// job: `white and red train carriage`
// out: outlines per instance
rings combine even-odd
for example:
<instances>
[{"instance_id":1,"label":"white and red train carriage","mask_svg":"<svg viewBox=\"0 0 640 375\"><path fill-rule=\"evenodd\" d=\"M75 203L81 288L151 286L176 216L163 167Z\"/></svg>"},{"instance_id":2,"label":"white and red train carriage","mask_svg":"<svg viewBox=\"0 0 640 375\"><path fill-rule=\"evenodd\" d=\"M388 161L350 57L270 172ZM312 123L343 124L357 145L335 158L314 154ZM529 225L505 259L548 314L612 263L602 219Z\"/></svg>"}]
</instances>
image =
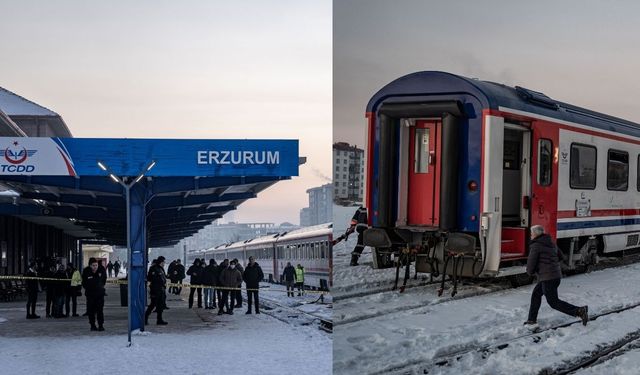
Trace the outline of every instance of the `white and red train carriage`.
<instances>
[{"instance_id":1,"label":"white and red train carriage","mask_svg":"<svg viewBox=\"0 0 640 375\"><path fill-rule=\"evenodd\" d=\"M295 266L300 263L305 269L305 286L315 289L328 290L332 285L332 224L328 223L285 232L268 235L228 244L221 245L197 252L191 253L190 257L191 261L195 258L215 259L218 263L225 259L231 260L237 258L245 267L248 262L249 256L253 256L260 265L265 276L265 281L280 283L284 268L288 262Z\"/></svg>"},{"instance_id":2,"label":"white and red train carriage","mask_svg":"<svg viewBox=\"0 0 640 375\"><path fill-rule=\"evenodd\" d=\"M399 78L384 87L371 98L366 111L368 122L367 169L367 205L370 227L365 233L365 244L374 248L374 265L380 267L391 266L393 256L408 256L416 260L417 271L468 276L496 276L523 273L528 251L529 228L534 225L542 225L558 243L568 260L567 268L578 269L594 263L602 256L621 256L640 247L640 125L624 120L554 100L539 92L440 72L418 72Z\"/></svg>"}]
</instances>

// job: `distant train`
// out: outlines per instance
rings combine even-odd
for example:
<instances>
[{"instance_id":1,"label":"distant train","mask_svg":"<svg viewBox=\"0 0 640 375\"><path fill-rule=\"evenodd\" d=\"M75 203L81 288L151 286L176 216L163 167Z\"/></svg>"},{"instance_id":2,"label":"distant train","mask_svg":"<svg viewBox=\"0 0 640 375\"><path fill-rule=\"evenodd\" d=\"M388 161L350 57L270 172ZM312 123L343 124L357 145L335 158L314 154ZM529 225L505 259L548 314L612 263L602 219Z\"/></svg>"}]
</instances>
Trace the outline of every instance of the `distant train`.
<instances>
[{"instance_id":1,"label":"distant train","mask_svg":"<svg viewBox=\"0 0 640 375\"><path fill-rule=\"evenodd\" d=\"M265 275L265 281L280 283L285 266L289 261L294 266L301 264L305 270L305 286L315 289L328 290L332 285L332 223L327 223L286 232L274 234L228 244L219 245L208 249L190 253L186 259L191 264L195 258L215 259L218 263L225 259L232 259L237 258L245 267L248 262L249 256L253 256L260 265Z\"/></svg>"},{"instance_id":2,"label":"distant train","mask_svg":"<svg viewBox=\"0 0 640 375\"><path fill-rule=\"evenodd\" d=\"M364 234L365 244L373 248L375 267L391 267L393 257L409 256L416 263L416 271L469 276L496 276L521 274L527 258L530 227L540 224L555 240L568 261L567 268L579 270L597 262L602 256L620 256L638 251L640 244L640 125L624 120L554 100L539 92L440 72L427 71L410 74L392 81L373 96L367 106L368 128L366 198L370 227Z\"/></svg>"}]
</instances>

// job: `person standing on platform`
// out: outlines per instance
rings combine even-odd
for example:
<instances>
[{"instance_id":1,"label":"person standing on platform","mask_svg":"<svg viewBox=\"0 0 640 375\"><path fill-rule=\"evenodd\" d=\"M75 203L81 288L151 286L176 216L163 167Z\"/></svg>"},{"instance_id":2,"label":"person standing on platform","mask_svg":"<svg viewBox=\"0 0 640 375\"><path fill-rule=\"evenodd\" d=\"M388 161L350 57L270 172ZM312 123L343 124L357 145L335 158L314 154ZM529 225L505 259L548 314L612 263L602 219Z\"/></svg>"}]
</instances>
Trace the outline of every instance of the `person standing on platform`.
<instances>
[{"instance_id":1,"label":"person standing on platform","mask_svg":"<svg viewBox=\"0 0 640 375\"><path fill-rule=\"evenodd\" d=\"M301 264L297 264L297 266L295 270L296 276L296 284L298 291L298 296L300 296L304 294L304 280L305 272L304 268Z\"/></svg>"},{"instance_id":2,"label":"person standing on platform","mask_svg":"<svg viewBox=\"0 0 640 375\"><path fill-rule=\"evenodd\" d=\"M91 331L103 331L105 330L103 326L104 320L103 312L105 291L104 287L103 278L105 277L104 270L99 270L98 263L95 258L89 258L89 266L84 269L82 275L82 286L84 287L87 300L87 310L91 327ZM98 327L96 327L96 316L97 318Z\"/></svg>"},{"instance_id":3,"label":"person standing on platform","mask_svg":"<svg viewBox=\"0 0 640 375\"><path fill-rule=\"evenodd\" d=\"M174 271L176 263L176 260L174 260L169 263L166 274L172 284L176 283L177 279L174 276ZM173 294L176 288L177 287L171 286L170 286L168 292Z\"/></svg>"},{"instance_id":4,"label":"person standing on platform","mask_svg":"<svg viewBox=\"0 0 640 375\"><path fill-rule=\"evenodd\" d=\"M202 268L200 264L200 259L196 258L193 263L190 267L186 274L190 276L190 285L200 285L201 279ZM193 306L194 298L194 294L197 288L197 306L202 309L202 288L190 287L190 288L189 301L189 308L191 309Z\"/></svg>"},{"instance_id":5,"label":"person standing on platform","mask_svg":"<svg viewBox=\"0 0 640 375\"><path fill-rule=\"evenodd\" d=\"M148 273L147 278L150 283L150 293L151 301L145 313L145 324L149 325L148 319L155 307L157 314L157 325L166 325L169 323L163 320L162 314L166 307L166 275L164 269L165 259L162 255L157 260L155 265L150 268Z\"/></svg>"},{"instance_id":6,"label":"person standing on platform","mask_svg":"<svg viewBox=\"0 0 640 375\"><path fill-rule=\"evenodd\" d=\"M180 259L177 259L176 264L174 271L177 279L177 284L182 284L183 281L186 276L185 271L185 266L182 264ZM182 290L182 287L176 287L178 288L174 291L176 295L180 295Z\"/></svg>"},{"instance_id":7,"label":"person standing on platform","mask_svg":"<svg viewBox=\"0 0 640 375\"><path fill-rule=\"evenodd\" d=\"M32 279L26 280L26 285L28 297L26 308L27 308L27 312L26 319L37 319L41 317L35 313L36 306L39 289L39 284L38 280ZM27 271L25 274L26 277L38 277L37 270L35 262L31 261L28 266L29 266Z\"/></svg>"},{"instance_id":8,"label":"person standing on platform","mask_svg":"<svg viewBox=\"0 0 640 375\"><path fill-rule=\"evenodd\" d=\"M260 315L259 308L259 297L258 293L259 287L259 282L264 279L264 274L261 268L258 263L256 263L253 256L249 256L249 262L243 274L243 278L245 282L247 290L247 299L248 309L246 314L251 314L252 300L252 296L255 303L255 313Z\"/></svg>"},{"instance_id":9,"label":"person standing on platform","mask_svg":"<svg viewBox=\"0 0 640 375\"><path fill-rule=\"evenodd\" d=\"M222 309L221 302L222 304L222 291L221 287L223 286L220 278L222 274L223 271L228 267L229 263L228 259L226 259L218 265L216 274L216 278L215 280L218 287L216 290L218 302L220 309Z\"/></svg>"},{"instance_id":10,"label":"person standing on platform","mask_svg":"<svg viewBox=\"0 0 640 375\"><path fill-rule=\"evenodd\" d=\"M68 284L66 293L65 302L65 313L66 317L70 317L70 310L72 311L73 317L79 316L77 313L77 296L81 295L82 276L78 270L70 263L69 263L66 270L66 278L71 280ZM70 302L72 303L72 309L70 309Z\"/></svg>"},{"instance_id":11,"label":"person standing on platform","mask_svg":"<svg viewBox=\"0 0 640 375\"><path fill-rule=\"evenodd\" d=\"M233 315L234 304L234 300L232 292L237 285L242 283L242 276L240 272L236 269L234 264L230 264L225 259L225 263L230 265L222 271L220 278L221 283L223 288L222 293L222 302L219 303L219 310L218 315L222 314L223 305L227 307L227 314ZM229 297L231 297L231 301L229 301Z\"/></svg>"},{"instance_id":12,"label":"person standing on platform","mask_svg":"<svg viewBox=\"0 0 640 375\"><path fill-rule=\"evenodd\" d=\"M284 270L283 274L283 278L285 282L287 291L287 297L293 297L295 296L294 291L294 287L296 272L295 267L289 262L287 262L287 264Z\"/></svg>"},{"instance_id":13,"label":"person standing on platform","mask_svg":"<svg viewBox=\"0 0 640 375\"><path fill-rule=\"evenodd\" d=\"M108 271L108 276L109 278L113 277L113 265L111 261L109 260L106 267Z\"/></svg>"},{"instance_id":14,"label":"person standing on platform","mask_svg":"<svg viewBox=\"0 0 640 375\"><path fill-rule=\"evenodd\" d=\"M121 267L119 262L117 259L113 265L114 275L115 278L117 278Z\"/></svg>"},{"instance_id":15,"label":"person standing on platform","mask_svg":"<svg viewBox=\"0 0 640 375\"><path fill-rule=\"evenodd\" d=\"M63 314L63 310L66 292L69 282L63 280L67 278L64 265L63 264L59 264L53 278L60 280L61 281L53 281L53 307L52 316L55 318L61 318L65 317Z\"/></svg>"},{"instance_id":16,"label":"person standing on platform","mask_svg":"<svg viewBox=\"0 0 640 375\"><path fill-rule=\"evenodd\" d=\"M214 259L210 259L209 264L204 270L202 276L202 284L208 288L204 288L204 309L214 309L216 306L216 300L214 291L213 286L215 285L215 281L217 265Z\"/></svg>"},{"instance_id":17,"label":"person standing on platform","mask_svg":"<svg viewBox=\"0 0 640 375\"><path fill-rule=\"evenodd\" d=\"M235 298L235 304L236 302L235 308L241 308L242 306L242 295L241 291L242 285L242 279L239 284L237 286L238 289L233 291L232 295L236 297L232 299L232 303ZM239 262L237 258L234 258L232 263L235 265L235 269L239 271L242 276L244 272L244 269L240 263Z\"/></svg>"},{"instance_id":18,"label":"person standing on platform","mask_svg":"<svg viewBox=\"0 0 640 375\"><path fill-rule=\"evenodd\" d=\"M50 265L47 272L43 275L47 280L44 281L44 285L46 290L46 304L45 306L46 318L52 318L52 307L54 300L54 292L55 287L54 282L55 274L56 270L55 265Z\"/></svg>"}]
</instances>

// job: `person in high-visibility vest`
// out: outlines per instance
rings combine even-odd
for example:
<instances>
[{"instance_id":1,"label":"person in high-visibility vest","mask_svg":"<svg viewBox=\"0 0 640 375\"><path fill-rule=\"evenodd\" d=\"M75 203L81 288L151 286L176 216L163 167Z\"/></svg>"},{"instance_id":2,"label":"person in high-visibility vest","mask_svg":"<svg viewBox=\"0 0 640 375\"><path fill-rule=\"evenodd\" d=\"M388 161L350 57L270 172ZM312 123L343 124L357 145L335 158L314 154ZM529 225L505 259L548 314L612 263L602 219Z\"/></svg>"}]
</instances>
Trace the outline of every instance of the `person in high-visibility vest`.
<instances>
[{"instance_id":1,"label":"person in high-visibility vest","mask_svg":"<svg viewBox=\"0 0 640 375\"><path fill-rule=\"evenodd\" d=\"M301 264L297 264L295 271L296 286L298 289L298 296L301 296L304 292L304 275L305 273L304 268Z\"/></svg>"}]
</instances>

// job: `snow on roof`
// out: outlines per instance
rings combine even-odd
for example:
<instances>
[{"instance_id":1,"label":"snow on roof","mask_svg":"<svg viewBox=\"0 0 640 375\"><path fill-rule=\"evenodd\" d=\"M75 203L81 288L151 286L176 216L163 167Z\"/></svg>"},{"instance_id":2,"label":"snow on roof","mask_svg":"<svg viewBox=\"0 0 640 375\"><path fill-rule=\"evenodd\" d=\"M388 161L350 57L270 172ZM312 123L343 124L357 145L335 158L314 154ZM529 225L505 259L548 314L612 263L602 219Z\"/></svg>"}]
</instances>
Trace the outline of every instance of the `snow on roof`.
<instances>
[{"instance_id":1,"label":"snow on roof","mask_svg":"<svg viewBox=\"0 0 640 375\"><path fill-rule=\"evenodd\" d=\"M22 115L33 116L52 116L59 117L58 114L48 109L8 90L0 87L0 109L9 116L18 116Z\"/></svg>"}]
</instances>

